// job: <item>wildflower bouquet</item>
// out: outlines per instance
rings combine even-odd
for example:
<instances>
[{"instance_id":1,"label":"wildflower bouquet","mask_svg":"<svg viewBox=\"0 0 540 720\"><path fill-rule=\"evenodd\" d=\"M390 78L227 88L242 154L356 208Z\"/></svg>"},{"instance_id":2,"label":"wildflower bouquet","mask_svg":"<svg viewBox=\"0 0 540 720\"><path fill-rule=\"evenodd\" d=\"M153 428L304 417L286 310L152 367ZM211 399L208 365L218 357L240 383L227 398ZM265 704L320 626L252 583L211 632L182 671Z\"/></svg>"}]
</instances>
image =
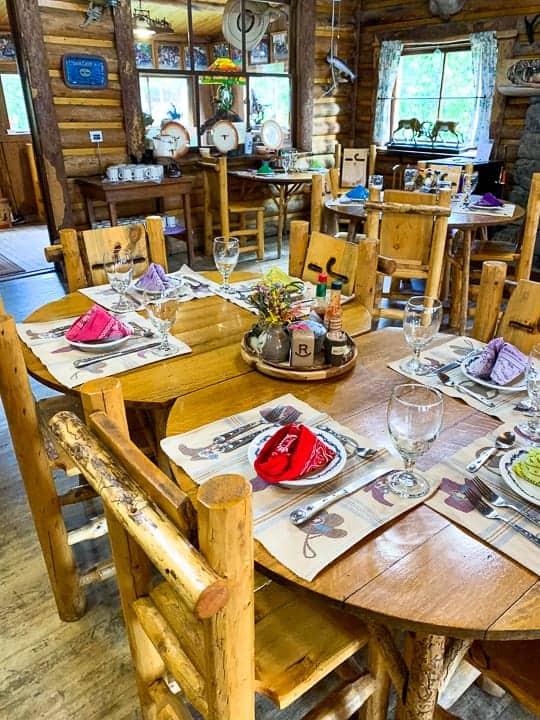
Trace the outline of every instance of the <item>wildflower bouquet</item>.
<instances>
[{"instance_id":1,"label":"wildflower bouquet","mask_svg":"<svg viewBox=\"0 0 540 720\"><path fill-rule=\"evenodd\" d=\"M303 289L303 283L299 281L292 281L287 283L277 282L271 282L266 279L255 286L254 291L247 299L248 303L257 309L259 316L259 325L267 326L286 325L299 317L300 312L294 301L298 300L298 295Z\"/></svg>"}]
</instances>

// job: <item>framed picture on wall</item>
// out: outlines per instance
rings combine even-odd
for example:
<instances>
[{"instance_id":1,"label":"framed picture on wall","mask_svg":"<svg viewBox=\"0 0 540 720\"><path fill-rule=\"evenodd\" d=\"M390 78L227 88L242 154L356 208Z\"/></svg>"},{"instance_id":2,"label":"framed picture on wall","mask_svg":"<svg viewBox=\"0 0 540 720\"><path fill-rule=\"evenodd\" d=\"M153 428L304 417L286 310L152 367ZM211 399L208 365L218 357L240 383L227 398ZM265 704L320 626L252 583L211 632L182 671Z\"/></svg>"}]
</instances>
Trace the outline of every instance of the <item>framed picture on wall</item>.
<instances>
[{"instance_id":1,"label":"framed picture on wall","mask_svg":"<svg viewBox=\"0 0 540 720\"><path fill-rule=\"evenodd\" d=\"M230 51L228 43L217 43L219 44L214 44L213 49L213 58L214 60L220 57L230 58Z\"/></svg>"},{"instance_id":2,"label":"framed picture on wall","mask_svg":"<svg viewBox=\"0 0 540 720\"><path fill-rule=\"evenodd\" d=\"M135 49L136 67L145 69L154 68L153 47L151 42L135 42Z\"/></svg>"},{"instance_id":3,"label":"framed picture on wall","mask_svg":"<svg viewBox=\"0 0 540 720\"><path fill-rule=\"evenodd\" d=\"M194 71L199 71L207 69L208 65L208 52L206 46L193 46L194 66Z\"/></svg>"},{"instance_id":4,"label":"framed picture on wall","mask_svg":"<svg viewBox=\"0 0 540 720\"><path fill-rule=\"evenodd\" d=\"M234 63L236 65L241 68L242 66L242 49L237 48L231 45L231 59Z\"/></svg>"},{"instance_id":5,"label":"framed picture on wall","mask_svg":"<svg viewBox=\"0 0 540 720\"><path fill-rule=\"evenodd\" d=\"M181 69L181 48L179 44L171 43L157 43L156 48L157 65L158 69L167 69L171 70L176 69Z\"/></svg>"},{"instance_id":6,"label":"framed picture on wall","mask_svg":"<svg viewBox=\"0 0 540 720\"><path fill-rule=\"evenodd\" d=\"M16 59L16 53L14 44L11 35L0 35L0 61L7 61L14 62Z\"/></svg>"},{"instance_id":7,"label":"framed picture on wall","mask_svg":"<svg viewBox=\"0 0 540 720\"><path fill-rule=\"evenodd\" d=\"M269 53L269 41L268 37L263 37L259 43L250 51L249 58L250 65L267 64L270 62Z\"/></svg>"},{"instance_id":8,"label":"framed picture on wall","mask_svg":"<svg viewBox=\"0 0 540 720\"><path fill-rule=\"evenodd\" d=\"M288 60L288 35L287 31L281 31L279 32L275 32L271 34L271 62L283 62Z\"/></svg>"}]
</instances>

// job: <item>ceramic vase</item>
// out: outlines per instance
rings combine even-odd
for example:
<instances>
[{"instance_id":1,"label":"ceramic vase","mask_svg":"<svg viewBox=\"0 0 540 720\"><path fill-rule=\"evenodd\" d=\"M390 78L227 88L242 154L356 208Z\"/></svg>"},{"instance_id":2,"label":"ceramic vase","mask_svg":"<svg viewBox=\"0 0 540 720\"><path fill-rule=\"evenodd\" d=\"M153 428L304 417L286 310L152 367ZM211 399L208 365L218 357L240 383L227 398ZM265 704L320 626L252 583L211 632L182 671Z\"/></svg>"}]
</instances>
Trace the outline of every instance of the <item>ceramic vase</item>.
<instances>
[{"instance_id":1,"label":"ceramic vase","mask_svg":"<svg viewBox=\"0 0 540 720\"><path fill-rule=\"evenodd\" d=\"M280 363L288 361L290 349L290 337L288 332L284 326L278 325L270 325L263 330L264 336L264 342L261 352L263 360L273 363Z\"/></svg>"}]
</instances>

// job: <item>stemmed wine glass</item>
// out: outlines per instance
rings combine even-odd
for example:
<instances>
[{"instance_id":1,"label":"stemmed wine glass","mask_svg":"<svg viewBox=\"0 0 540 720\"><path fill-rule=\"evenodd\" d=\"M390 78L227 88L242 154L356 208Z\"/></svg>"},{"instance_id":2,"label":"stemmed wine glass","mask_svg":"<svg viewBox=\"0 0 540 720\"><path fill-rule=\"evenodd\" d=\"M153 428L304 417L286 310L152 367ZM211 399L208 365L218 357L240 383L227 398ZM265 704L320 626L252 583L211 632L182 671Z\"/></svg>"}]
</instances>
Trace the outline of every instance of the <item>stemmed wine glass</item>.
<instances>
[{"instance_id":1,"label":"stemmed wine glass","mask_svg":"<svg viewBox=\"0 0 540 720\"><path fill-rule=\"evenodd\" d=\"M407 302L404 312L403 329L406 341L413 351L413 357L401 364L401 369L407 373L417 375L425 374L432 369L430 364L421 362L420 352L429 344L439 329L442 318L442 305L440 301L428 296L414 296Z\"/></svg>"},{"instance_id":2,"label":"stemmed wine glass","mask_svg":"<svg viewBox=\"0 0 540 720\"><path fill-rule=\"evenodd\" d=\"M462 203L463 207L468 208L471 200L471 196L476 188L478 181L478 172L475 171L471 173L467 173L463 176L462 199Z\"/></svg>"},{"instance_id":3,"label":"stemmed wine glass","mask_svg":"<svg viewBox=\"0 0 540 720\"><path fill-rule=\"evenodd\" d=\"M239 255L239 240L234 237L216 237L213 243L213 255L216 266L222 277L222 283L219 289L229 294L232 290L228 281L238 261Z\"/></svg>"},{"instance_id":4,"label":"stemmed wine glass","mask_svg":"<svg viewBox=\"0 0 540 720\"><path fill-rule=\"evenodd\" d=\"M283 152L280 159L282 168L285 173L288 173L291 163L291 157L289 153L287 152Z\"/></svg>"},{"instance_id":5,"label":"stemmed wine glass","mask_svg":"<svg viewBox=\"0 0 540 720\"><path fill-rule=\"evenodd\" d=\"M540 344L537 344L532 347L528 357L525 373L529 403L528 412L531 413L530 418L525 422L519 425L518 428L525 437L535 444L540 444Z\"/></svg>"},{"instance_id":6,"label":"stemmed wine glass","mask_svg":"<svg viewBox=\"0 0 540 720\"><path fill-rule=\"evenodd\" d=\"M388 487L395 493L403 497L411 498L422 497L429 492L429 483L414 470L416 459L426 453L432 443L438 435L442 426L443 402L441 393L433 388L410 383L395 386L388 404L387 413L387 426L394 445L402 457L405 466L404 470L392 472L388 480Z\"/></svg>"},{"instance_id":7,"label":"stemmed wine glass","mask_svg":"<svg viewBox=\"0 0 540 720\"><path fill-rule=\"evenodd\" d=\"M111 310L117 313L125 313L137 308L136 304L130 301L127 297L127 292L132 280L134 268L133 256L129 250L120 248L116 248L103 254L103 266L109 282L112 289L117 292L119 296L117 301L111 306Z\"/></svg>"},{"instance_id":8,"label":"stemmed wine glass","mask_svg":"<svg viewBox=\"0 0 540 720\"><path fill-rule=\"evenodd\" d=\"M165 288L159 292L151 291L144 291L144 297L145 307L152 325L156 330L160 339L160 344L154 351L158 356L165 357L173 354L177 351L170 344L168 334L176 319L179 303L179 299L181 292L179 286L175 285Z\"/></svg>"}]
</instances>

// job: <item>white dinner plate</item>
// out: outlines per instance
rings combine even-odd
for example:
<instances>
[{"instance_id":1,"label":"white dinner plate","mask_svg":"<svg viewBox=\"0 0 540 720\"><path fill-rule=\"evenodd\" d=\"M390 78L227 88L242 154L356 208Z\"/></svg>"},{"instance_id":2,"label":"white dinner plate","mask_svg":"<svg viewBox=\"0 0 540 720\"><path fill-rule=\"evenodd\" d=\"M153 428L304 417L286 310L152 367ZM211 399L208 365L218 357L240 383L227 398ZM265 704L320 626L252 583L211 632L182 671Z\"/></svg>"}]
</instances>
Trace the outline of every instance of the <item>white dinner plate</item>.
<instances>
[{"instance_id":1,"label":"white dinner plate","mask_svg":"<svg viewBox=\"0 0 540 720\"><path fill-rule=\"evenodd\" d=\"M500 211L504 210L504 205L496 206L485 205L477 203L472 203L470 207L477 210L496 211Z\"/></svg>"},{"instance_id":2,"label":"white dinner plate","mask_svg":"<svg viewBox=\"0 0 540 720\"><path fill-rule=\"evenodd\" d=\"M69 340L65 338L68 343L73 347L80 350L88 352L102 352L117 347L126 341L132 335L127 335L123 337L112 339L106 339L101 341L87 342L81 342Z\"/></svg>"},{"instance_id":3,"label":"white dinner plate","mask_svg":"<svg viewBox=\"0 0 540 720\"><path fill-rule=\"evenodd\" d=\"M334 450L336 454L330 463L319 470L297 480L279 482L274 484L282 487L293 488L307 487L323 483L333 478L342 470L345 465L347 457L345 448L337 438L329 433L317 428L311 428L312 432L326 444ZM255 460L268 439L277 432L276 428L269 428L255 438L248 447L248 456L249 462L253 465Z\"/></svg>"},{"instance_id":4,"label":"white dinner plate","mask_svg":"<svg viewBox=\"0 0 540 720\"><path fill-rule=\"evenodd\" d=\"M479 378L471 374L469 370L470 366L477 358L482 351L477 352L479 353L469 355L464 358L461 364L461 369L464 375L471 380L480 385L503 392L517 392L526 391L527 387L525 377L523 373L507 385L499 385L490 380Z\"/></svg>"},{"instance_id":5,"label":"white dinner plate","mask_svg":"<svg viewBox=\"0 0 540 720\"><path fill-rule=\"evenodd\" d=\"M540 506L540 487L533 484L522 478L513 471L512 467L515 462L523 458L527 453L529 449L521 448L516 448L502 455L499 462L499 469L502 477L511 490L512 490L526 500L536 505Z\"/></svg>"}]
</instances>

